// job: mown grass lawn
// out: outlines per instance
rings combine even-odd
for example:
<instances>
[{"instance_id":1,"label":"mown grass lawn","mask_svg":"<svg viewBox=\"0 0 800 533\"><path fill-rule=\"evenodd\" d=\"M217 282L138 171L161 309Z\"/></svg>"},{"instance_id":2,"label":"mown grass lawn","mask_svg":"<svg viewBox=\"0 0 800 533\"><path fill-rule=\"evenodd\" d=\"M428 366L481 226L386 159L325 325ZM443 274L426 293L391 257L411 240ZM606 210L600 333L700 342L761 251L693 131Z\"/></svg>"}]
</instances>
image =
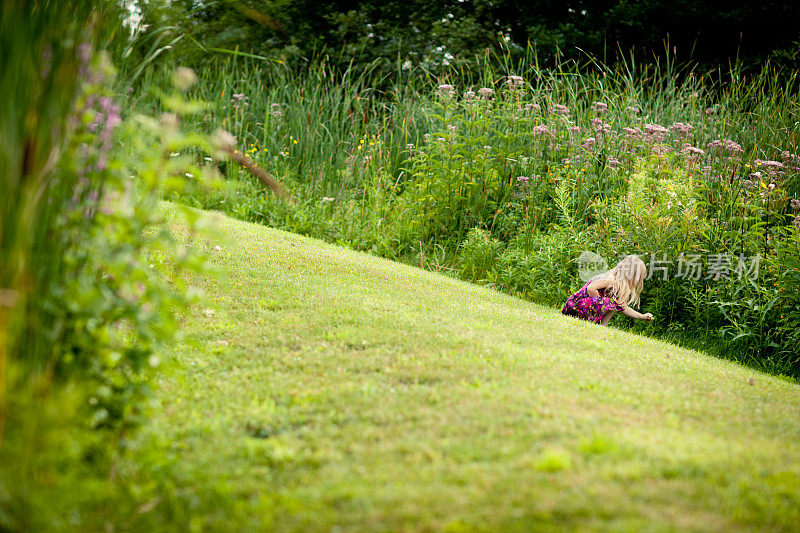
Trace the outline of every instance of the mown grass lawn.
<instances>
[{"instance_id":1,"label":"mown grass lawn","mask_svg":"<svg viewBox=\"0 0 800 533\"><path fill-rule=\"evenodd\" d=\"M800 522L800 386L728 362L646 338L564 317L559 312L453 279L262 226L220 218L220 241L208 244L221 278L203 282L208 300L185 319L185 340L174 350L175 368L156 383L161 404L142 438L156 434L177 461L184 484L206 504L193 510L195 522L213 529L338 530L677 530L795 529Z\"/></svg>"}]
</instances>

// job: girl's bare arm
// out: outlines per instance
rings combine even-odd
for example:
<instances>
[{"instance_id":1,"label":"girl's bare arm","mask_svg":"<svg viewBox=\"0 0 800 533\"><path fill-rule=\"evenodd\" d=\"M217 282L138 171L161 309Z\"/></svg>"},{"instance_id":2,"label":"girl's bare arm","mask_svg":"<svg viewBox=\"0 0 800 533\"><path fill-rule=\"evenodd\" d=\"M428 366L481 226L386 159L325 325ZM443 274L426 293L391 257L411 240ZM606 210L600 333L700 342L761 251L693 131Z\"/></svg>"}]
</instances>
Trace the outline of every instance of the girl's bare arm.
<instances>
[{"instance_id":1,"label":"girl's bare arm","mask_svg":"<svg viewBox=\"0 0 800 533\"><path fill-rule=\"evenodd\" d=\"M610 286L611 282L606 279L601 279L591 282L587 287L587 293L592 297L596 297L600 296L599 290Z\"/></svg>"},{"instance_id":2,"label":"girl's bare arm","mask_svg":"<svg viewBox=\"0 0 800 533\"><path fill-rule=\"evenodd\" d=\"M648 320L648 321L653 319L653 315L650 313L642 314L631 308L627 306L623 306L622 313L626 316L639 320Z\"/></svg>"}]
</instances>

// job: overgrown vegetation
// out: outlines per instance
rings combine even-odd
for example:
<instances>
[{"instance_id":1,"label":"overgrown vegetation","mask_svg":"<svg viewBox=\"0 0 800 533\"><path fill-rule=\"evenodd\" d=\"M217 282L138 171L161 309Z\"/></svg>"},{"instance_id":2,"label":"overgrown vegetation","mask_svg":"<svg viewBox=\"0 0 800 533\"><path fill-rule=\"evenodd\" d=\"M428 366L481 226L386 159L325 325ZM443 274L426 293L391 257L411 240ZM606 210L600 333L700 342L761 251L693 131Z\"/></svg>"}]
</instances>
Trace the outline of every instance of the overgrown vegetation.
<instances>
[{"instance_id":1,"label":"overgrown vegetation","mask_svg":"<svg viewBox=\"0 0 800 533\"><path fill-rule=\"evenodd\" d=\"M232 168L228 189L221 193L183 197L190 203L434 269L448 271L542 303L558 306L580 283L577 260L582 250L597 252L610 264L626 253L641 253L654 272L643 297L643 308L658 317L652 324L632 326L640 331L683 340L773 372L797 375L797 260L800 202L796 78L787 86L770 66L758 78L709 89L705 78L668 62L654 67L626 63L613 68L595 64L589 70L567 61L552 69L537 68L533 49L518 67L506 62L498 71L495 58L487 58L482 71L463 77L457 70L438 80L413 73L393 79L387 92L374 91L374 73L314 65L304 74L267 62L232 59L202 73L197 95L215 104L196 126L209 130L221 123L238 137L238 148L281 177L294 195L295 205L284 204ZM144 85L159 84L154 72Z\"/></svg>"},{"instance_id":2,"label":"overgrown vegetation","mask_svg":"<svg viewBox=\"0 0 800 533\"><path fill-rule=\"evenodd\" d=\"M177 316L194 300L183 271L199 271L203 256L173 236L161 213L162 196L180 191L189 172L200 176L205 171L187 157L172 156L191 145L213 150L201 137L182 132L179 118L200 109L188 103L174 86L160 98L165 112L157 118L134 114L122 119L119 100L113 92L115 71L102 47L109 39L104 16L116 11L114 5L79 3L67 10L60 2L4 2L0 17L3 69L0 102L2 121L0 165L0 425L0 530L64 530L73 525L101 529L103 515L110 517L130 503L130 495L142 481L132 476L116 480L126 442L147 408L150 379L161 362L161 346L177 332ZM185 221L193 234L198 232L195 213L184 208ZM187 89L194 74L183 70L174 84Z\"/></svg>"}]
</instances>

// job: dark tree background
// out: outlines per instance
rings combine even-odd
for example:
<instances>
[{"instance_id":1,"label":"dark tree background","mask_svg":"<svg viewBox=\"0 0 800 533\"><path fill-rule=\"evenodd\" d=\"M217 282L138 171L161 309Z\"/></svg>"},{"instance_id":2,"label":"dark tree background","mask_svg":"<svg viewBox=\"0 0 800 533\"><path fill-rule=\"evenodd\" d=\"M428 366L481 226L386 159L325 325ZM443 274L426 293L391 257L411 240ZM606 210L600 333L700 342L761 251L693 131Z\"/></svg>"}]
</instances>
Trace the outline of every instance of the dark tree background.
<instances>
[{"instance_id":1,"label":"dark tree background","mask_svg":"<svg viewBox=\"0 0 800 533\"><path fill-rule=\"evenodd\" d=\"M503 48L519 53L531 42L544 62L552 59L558 49L567 57L582 57L587 53L609 63L633 50L639 61L668 54L680 61L692 61L706 68L736 59L750 66L768 59L796 69L800 38L800 11L788 2L731 0L727 2L687 0L534 0L525 2L514 0L452 0L436 2L417 0L351 1L269 0L152 0L142 4L145 33L170 25L186 35L177 51L185 62L202 62L214 56L214 49L233 49L294 61L319 57L323 50L335 61L365 63L377 59L390 68L399 68L405 61L431 69L473 61L483 50Z\"/></svg>"}]
</instances>

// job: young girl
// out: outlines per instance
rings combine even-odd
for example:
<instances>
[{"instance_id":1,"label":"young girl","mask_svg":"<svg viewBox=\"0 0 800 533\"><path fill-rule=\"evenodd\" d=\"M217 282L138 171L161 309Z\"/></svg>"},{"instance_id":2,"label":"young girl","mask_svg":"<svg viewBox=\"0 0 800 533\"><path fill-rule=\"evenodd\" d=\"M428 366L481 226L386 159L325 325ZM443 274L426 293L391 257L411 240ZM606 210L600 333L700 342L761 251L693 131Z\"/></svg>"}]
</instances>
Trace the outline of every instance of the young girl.
<instances>
[{"instance_id":1,"label":"young girl","mask_svg":"<svg viewBox=\"0 0 800 533\"><path fill-rule=\"evenodd\" d=\"M612 269L591 279L578 291L570 296L561 312L566 315L576 316L605 326L616 311L621 311L624 315L641 320L653 320L653 315L649 313L641 314L629 306L639 304L639 298L647 272L644 262L636 255L629 255L624 258Z\"/></svg>"}]
</instances>

